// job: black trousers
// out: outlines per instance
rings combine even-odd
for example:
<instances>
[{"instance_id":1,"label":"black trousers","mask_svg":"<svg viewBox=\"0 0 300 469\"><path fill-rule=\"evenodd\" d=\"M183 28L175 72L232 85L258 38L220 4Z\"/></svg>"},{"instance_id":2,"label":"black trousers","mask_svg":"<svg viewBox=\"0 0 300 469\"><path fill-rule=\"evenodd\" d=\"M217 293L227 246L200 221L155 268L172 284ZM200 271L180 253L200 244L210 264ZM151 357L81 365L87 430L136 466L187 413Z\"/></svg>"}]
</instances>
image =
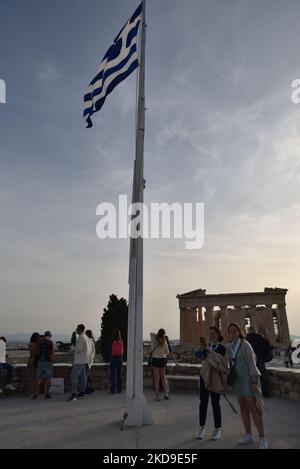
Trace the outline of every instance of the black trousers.
<instances>
[{"instance_id":1,"label":"black trousers","mask_svg":"<svg viewBox=\"0 0 300 469\"><path fill-rule=\"evenodd\" d=\"M269 390L267 373L265 365L265 362L262 360L257 360L257 366L261 374L260 378L262 391L263 397L270 397L270 393Z\"/></svg>"},{"instance_id":2,"label":"black trousers","mask_svg":"<svg viewBox=\"0 0 300 469\"><path fill-rule=\"evenodd\" d=\"M122 380L121 376L122 368L122 359L118 357L112 357L111 360L110 364L111 374L111 392L114 393L116 392L121 393L122 391Z\"/></svg>"},{"instance_id":3,"label":"black trousers","mask_svg":"<svg viewBox=\"0 0 300 469\"><path fill-rule=\"evenodd\" d=\"M202 377L200 377L200 394L199 417L199 423L201 427L205 426L206 419L207 415L207 411L209 399L209 395L211 396L211 400L213 411L214 420L215 428L220 428L222 423L221 418L220 398L220 394L207 391L205 387L204 381Z\"/></svg>"}]
</instances>

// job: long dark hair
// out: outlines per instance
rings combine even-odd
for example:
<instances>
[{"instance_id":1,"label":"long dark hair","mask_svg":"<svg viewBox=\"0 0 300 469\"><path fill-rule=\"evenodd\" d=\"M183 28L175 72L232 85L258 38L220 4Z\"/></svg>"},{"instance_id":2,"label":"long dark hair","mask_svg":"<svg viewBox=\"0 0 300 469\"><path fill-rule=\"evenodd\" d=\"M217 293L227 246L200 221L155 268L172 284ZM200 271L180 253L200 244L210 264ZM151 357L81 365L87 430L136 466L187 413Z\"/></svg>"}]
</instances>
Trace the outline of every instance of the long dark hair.
<instances>
[{"instance_id":1,"label":"long dark hair","mask_svg":"<svg viewBox=\"0 0 300 469\"><path fill-rule=\"evenodd\" d=\"M119 329L115 329L117 330L114 330L112 337L113 340L121 340L121 333Z\"/></svg>"},{"instance_id":2,"label":"long dark hair","mask_svg":"<svg viewBox=\"0 0 300 469\"><path fill-rule=\"evenodd\" d=\"M30 339L30 343L37 343L40 338L40 334L36 332L34 332L31 337Z\"/></svg>"},{"instance_id":3,"label":"long dark hair","mask_svg":"<svg viewBox=\"0 0 300 469\"><path fill-rule=\"evenodd\" d=\"M159 329L157 335L156 334L156 339L157 343L161 346L165 343L166 343L166 339L165 337L166 331L163 329Z\"/></svg>"},{"instance_id":4,"label":"long dark hair","mask_svg":"<svg viewBox=\"0 0 300 469\"><path fill-rule=\"evenodd\" d=\"M90 330L86 330L85 334L86 334L87 337L94 340L92 331Z\"/></svg>"},{"instance_id":5,"label":"long dark hair","mask_svg":"<svg viewBox=\"0 0 300 469\"><path fill-rule=\"evenodd\" d=\"M239 337L240 339L244 339L244 336L239 325L236 323L230 323L227 330L228 330L229 333L229 330L232 326L236 328L239 332Z\"/></svg>"},{"instance_id":6,"label":"long dark hair","mask_svg":"<svg viewBox=\"0 0 300 469\"><path fill-rule=\"evenodd\" d=\"M219 329L215 326L211 326L210 328L209 326L209 330L211 330L215 331L218 337L218 342L222 342L224 339Z\"/></svg>"}]
</instances>

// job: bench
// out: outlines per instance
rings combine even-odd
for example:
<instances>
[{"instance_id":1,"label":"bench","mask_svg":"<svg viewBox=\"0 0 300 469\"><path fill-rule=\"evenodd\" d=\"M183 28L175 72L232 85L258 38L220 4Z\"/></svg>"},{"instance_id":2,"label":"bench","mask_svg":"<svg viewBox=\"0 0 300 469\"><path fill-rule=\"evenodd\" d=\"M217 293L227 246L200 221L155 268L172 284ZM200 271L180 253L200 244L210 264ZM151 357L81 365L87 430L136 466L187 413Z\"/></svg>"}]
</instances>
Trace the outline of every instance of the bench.
<instances>
[{"instance_id":1,"label":"bench","mask_svg":"<svg viewBox=\"0 0 300 469\"><path fill-rule=\"evenodd\" d=\"M193 375L195 376L185 375L167 375L165 376L167 381L169 391L194 391L198 393L199 391L199 376Z\"/></svg>"}]
</instances>

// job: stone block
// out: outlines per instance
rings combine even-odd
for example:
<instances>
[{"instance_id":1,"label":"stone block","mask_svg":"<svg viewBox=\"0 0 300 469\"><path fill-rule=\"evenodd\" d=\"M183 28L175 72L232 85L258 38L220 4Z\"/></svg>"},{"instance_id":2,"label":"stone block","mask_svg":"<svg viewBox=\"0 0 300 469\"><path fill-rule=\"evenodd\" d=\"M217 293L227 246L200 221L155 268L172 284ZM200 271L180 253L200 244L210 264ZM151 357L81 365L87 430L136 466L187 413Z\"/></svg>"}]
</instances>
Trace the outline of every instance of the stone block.
<instances>
[{"instance_id":1,"label":"stone block","mask_svg":"<svg viewBox=\"0 0 300 469\"><path fill-rule=\"evenodd\" d=\"M279 390L270 390L270 393L271 397L275 397L277 398L281 397L281 394Z\"/></svg>"},{"instance_id":2,"label":"stone block","mask_svg":"<svg viewBox=\"0 0 300 469\"><path fill-rule=\"evenodd\" d=\"M280 381L277 377L273 376L269 376L269 379L268 377L269 384L271 384L275 386L279 386L280 382Z\"/></svg>"},{"instance_id":3,"label":"stone block","mask_svg":"<svg viewBox=\"0 0 300 469\"><path fill-rule=\"evenodd\" d=\"M295 400L300 401L300 394L296 392L292 391L290 393L289 391L288 398L291 400Z\"/></svg>"},{"instance_id":4,"label":"stone block","mask_svg":"<svg viewBox=\"0 0 300 469\"><path fill-rule=\"evenodd\" d=\"M283 386L285 391L290 391L292 388L292 383L288 381L286 382L284 382Z\"/></svg>"}]
</instances>

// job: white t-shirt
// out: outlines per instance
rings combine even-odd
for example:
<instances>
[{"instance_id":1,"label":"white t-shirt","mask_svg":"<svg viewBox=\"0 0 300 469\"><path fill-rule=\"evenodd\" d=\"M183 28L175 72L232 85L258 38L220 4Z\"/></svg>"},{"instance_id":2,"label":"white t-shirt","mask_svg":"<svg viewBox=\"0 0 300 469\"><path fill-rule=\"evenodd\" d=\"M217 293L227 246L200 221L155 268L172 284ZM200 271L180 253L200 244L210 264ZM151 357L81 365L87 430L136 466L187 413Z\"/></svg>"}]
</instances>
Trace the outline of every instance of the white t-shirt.
<instances>
[{"instance_id":1,"label":"white t-shirt","mask_svg":"<svg viewBox=\"0 0 300 469\"><path fill-rule=\"evenodd\" d=\"M5 340L4 342L1 338L0 341L0 363L6 363L6 345Z\"/></svg>"},{"instance_id":2,"label":"white t-shirt","mask_svg":"<svg viewBox=\"0 0 300 469\"><path fill-rule=\"evenodd\" d=\"M153 349L152 357L155 358L166 358L169 353L169 350L167 342L162 345L161 346L156 343L155 347L156 347L154 351Z\"/></svg>"},{"instance_id":3,"label":"white t-shirt","mask_svg":"<svg viewBox=\"0 0 300 469\"><path fill-rule=\"evenodd\" d=\"M80 334L77 340L74 351L74 364L88 364L89 362L89 351L90 347L88 345L89 338L83 333L81 334Z\"/></svg>"}]
</instances>

